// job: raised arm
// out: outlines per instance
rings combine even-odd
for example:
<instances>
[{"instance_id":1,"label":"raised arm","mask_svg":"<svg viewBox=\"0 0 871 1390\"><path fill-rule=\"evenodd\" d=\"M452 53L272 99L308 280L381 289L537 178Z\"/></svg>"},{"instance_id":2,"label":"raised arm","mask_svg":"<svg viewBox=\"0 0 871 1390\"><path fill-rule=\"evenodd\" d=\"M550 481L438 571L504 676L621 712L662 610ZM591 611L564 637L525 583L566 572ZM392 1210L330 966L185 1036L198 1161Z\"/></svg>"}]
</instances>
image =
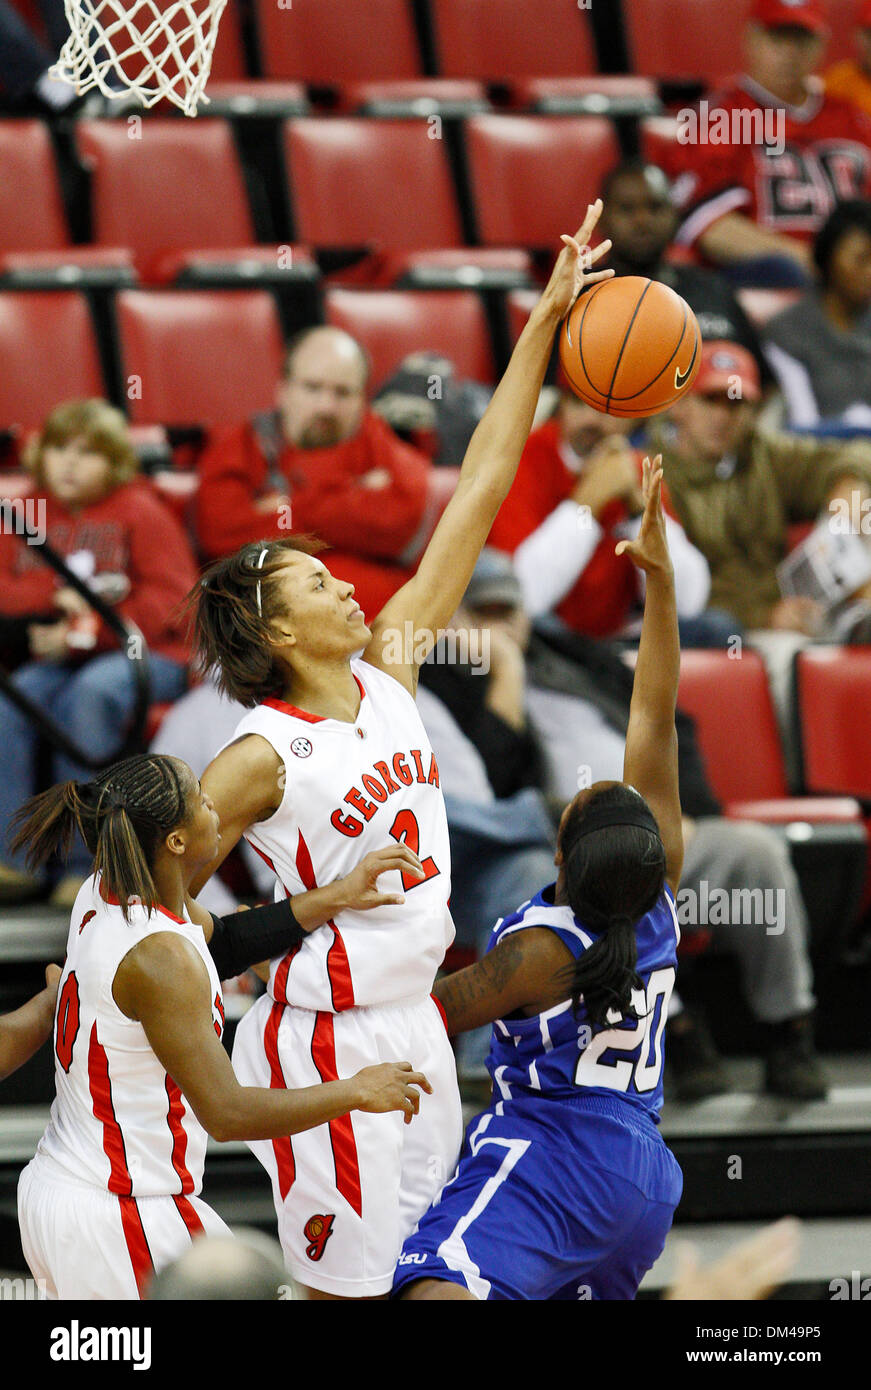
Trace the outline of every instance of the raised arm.
<instances>
[{"instance_id":1,"label":"raised arm","mask_svg":"<svg viewBox=\"0 0 871 1390\"><path fill-rule=\"evenodd\" d=\"M372 638L364 654L367 661L386 670L413 692L416 684L417 666L435 643L439 629L444 627L456 611L497 514L510 489L533 419L557 328L582 288L614 275L612 269L589 273L586 269L610 249L610 241L603 242L590 254L588 244L603 207L600 201L590 207L575 237L562 236L563 246L550 279L516 345L508 367L470 441L457 487L424 553L415 576L391 598L372 625ZM412 624L414 653L401 667L383 653L387 632L407 632L406 623Z\"/></svg>"},{"instance_id":2,"label":"raised arm","mask_svg":"<svg viewBox=\"0 0 871 1390\"><path fill-rule=\"evenodd\" d=\"M678 887L683 858L683 845L678 775L678 745L674 719L680 666L680 654L674 576L667 542L660 497L662 477L661 459L658 455L652 464L644 459L643 488L645 511L637 539L618 543L617 553L627 553L646 574L646 597L624 756L624 781L632 785L647 801L658 823L666 854L666 878L674 893Z\"/></svg>"}]
</instances>

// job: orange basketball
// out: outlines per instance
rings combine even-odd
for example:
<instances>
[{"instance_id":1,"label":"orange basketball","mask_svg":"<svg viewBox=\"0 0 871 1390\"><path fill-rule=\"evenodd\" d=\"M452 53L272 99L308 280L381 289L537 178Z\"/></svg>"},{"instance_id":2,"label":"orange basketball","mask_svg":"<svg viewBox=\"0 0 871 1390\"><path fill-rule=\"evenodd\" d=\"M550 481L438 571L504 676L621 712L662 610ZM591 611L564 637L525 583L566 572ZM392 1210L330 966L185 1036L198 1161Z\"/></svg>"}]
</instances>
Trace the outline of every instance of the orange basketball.
<instances>
[{"instance_id":1,"label":"orange basketball","mask_svg":"<svg viewBox=\"0 0 871 1390\"><path fill-rule=\"evenodd\" d=\"M603 281L579 297L560 329L559 348L560 363L570 388L581 399L601 412L622 417L646 417L665 410L689 389L700 367L701 336L697 320L687 303L666 285L641 277L626 276Z\"/></svg>"}]
</instances>

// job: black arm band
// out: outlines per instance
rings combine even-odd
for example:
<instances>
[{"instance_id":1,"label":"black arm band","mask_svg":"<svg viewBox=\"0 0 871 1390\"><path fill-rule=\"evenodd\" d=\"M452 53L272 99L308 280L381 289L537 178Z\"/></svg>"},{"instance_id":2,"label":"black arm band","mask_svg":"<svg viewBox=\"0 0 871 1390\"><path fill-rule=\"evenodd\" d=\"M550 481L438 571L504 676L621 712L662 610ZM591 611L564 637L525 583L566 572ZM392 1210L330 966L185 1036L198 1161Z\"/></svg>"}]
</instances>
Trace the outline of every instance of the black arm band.
<instances>
[{"instance_id":1,"label":"black arm band","mask_svg":"<svg viewBox=\"0 0 871 1390\"><path fill-rule=\"evenodd\" d=\"M209 948L220 980L232 979L256 963L281 955L302 942L307 934L297 921L288 900L234 913L224 918L212 914L213 928Z\"/></svg>"}]
</instances>

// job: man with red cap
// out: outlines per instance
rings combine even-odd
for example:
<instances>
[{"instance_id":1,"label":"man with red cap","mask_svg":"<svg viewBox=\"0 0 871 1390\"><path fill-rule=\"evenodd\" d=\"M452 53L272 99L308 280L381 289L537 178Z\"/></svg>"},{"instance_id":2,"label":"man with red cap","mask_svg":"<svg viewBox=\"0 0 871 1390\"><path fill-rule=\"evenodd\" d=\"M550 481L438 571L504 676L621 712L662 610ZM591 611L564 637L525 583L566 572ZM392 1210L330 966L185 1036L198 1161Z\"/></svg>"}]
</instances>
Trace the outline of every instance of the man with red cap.
<instances>
[{"instance_id":1,"label":"man with red cap","mask_svg":"<svg viewBox=\"0 0 871 1390\"><path fill-rule=\"evenodd\" d=\"M824 75L825 87L828 95L842 99L871 117L871 0L859 0L856 10L854 42L857 57L853 59L844 59L827 69Z\"/></svg>"},{"instance_id":2,"label":"man with red cap","mask_svg":"<svg viewBox=\"0 0 871 1390\"><path fill-rule=\"evenodd\" d=\"M816 633L821 614L813 599L781 596L776 569L787 553L789 525L800 520L812 521L835 499L865 498L871 488L871 446L866 442L826 441L758 430L756 406L761 394L758 367L753 357L738 344L714 341L703 345L700 369L691 391L669 410L667 430L660 419L651 429L657 451L662 452L664 474L673 507L690 541L707 557L711 572L710 604L732 613L745 628Z\"/></svg>"},{"instance_id":3,"label":"man with red cap","mask_svg":"<svg viewBox=\"0 0 871 1390\"><path fill-rule=\"evenodd\" d=\"M799 283L812 273L810 242L837 202L871 194L871 118L825 90L816 72L826 45L828 28L821 0L754 0L745 37L747 70L731 87L707 97L689 121L678 120L678 142L670 172L675 179L675 193L683 218L676 241L699 251L711 263L747 268L747 263L762 263L769 279L776 265L781 281Z\"/></svg>"}]
</instances>

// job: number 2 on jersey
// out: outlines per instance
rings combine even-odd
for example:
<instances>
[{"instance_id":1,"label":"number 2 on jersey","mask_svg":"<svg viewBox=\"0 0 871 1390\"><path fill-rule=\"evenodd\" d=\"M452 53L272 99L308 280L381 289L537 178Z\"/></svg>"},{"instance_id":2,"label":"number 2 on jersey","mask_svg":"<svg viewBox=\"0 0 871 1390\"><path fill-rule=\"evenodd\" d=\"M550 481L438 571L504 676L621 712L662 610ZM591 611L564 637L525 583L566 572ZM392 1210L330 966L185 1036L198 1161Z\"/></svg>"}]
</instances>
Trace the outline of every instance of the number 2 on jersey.
<instances>
[{"instance_id":1,"label":"number 2 on jersey","mask_svg":"<svg viewBox=\"0 0 871 1390\"><path fill-rule=\"evenodd\" d=\"M406 808L398 812L388 834L399 843L403 843L414 853L419 855L419 829L416 816L410 809ZM407 892L441 873L431 856L421 860L425 875L423 880L401 871L403 891Z\"/></svg>"},{"instance_id":2,"label":"number 2 on jersey","mask_svg":"<svg viewBox=\"0 0 871 1390\"><path fill-rule=\"evenodd\" d=\"M613 1026L596 1033L579 1057L574 1079L576 1085L627 1092L633 1079L637 1093L645 1093L654 1090L660 1078L663 1063L662 1042L670 998L675 980L675 971L672 966L651 972L646 991L632 990L632 1004L639 1017L632 1028ZM605 1052L632 1053L640 1046L637 1061L605 1062L601 1060Z\"/></svg>"}]
</instances>

